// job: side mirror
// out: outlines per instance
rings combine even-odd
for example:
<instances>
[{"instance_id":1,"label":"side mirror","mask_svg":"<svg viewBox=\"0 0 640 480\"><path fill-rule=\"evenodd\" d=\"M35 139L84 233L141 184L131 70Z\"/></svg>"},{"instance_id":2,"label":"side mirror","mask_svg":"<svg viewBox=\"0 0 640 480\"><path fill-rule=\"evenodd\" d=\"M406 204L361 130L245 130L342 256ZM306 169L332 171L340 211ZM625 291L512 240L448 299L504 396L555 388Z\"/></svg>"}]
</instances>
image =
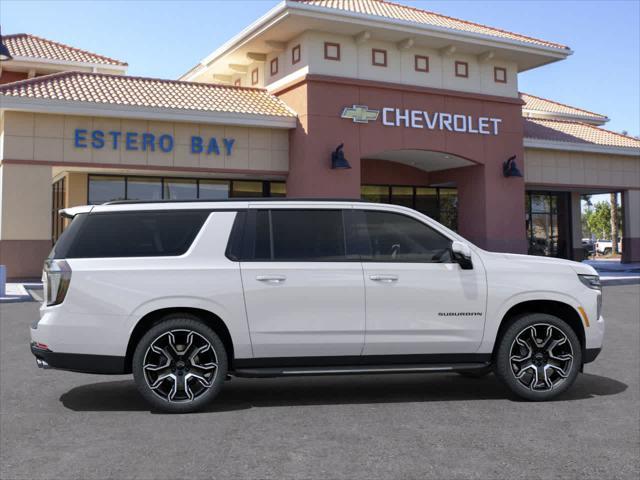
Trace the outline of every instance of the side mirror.
<instances>
[{"instance_id":1,"label":"side mirror","mask_svg":"<svg viewBox=\"0 0 640 480\"><path fill-rule=\"evenodd\" d=\"M465 243L458 241L452 241L451 248L452 254L454 261L458 263L462 269L467 270L473 269L471 254L471 250L469 246Z\"/></svg>"}]
</instances>

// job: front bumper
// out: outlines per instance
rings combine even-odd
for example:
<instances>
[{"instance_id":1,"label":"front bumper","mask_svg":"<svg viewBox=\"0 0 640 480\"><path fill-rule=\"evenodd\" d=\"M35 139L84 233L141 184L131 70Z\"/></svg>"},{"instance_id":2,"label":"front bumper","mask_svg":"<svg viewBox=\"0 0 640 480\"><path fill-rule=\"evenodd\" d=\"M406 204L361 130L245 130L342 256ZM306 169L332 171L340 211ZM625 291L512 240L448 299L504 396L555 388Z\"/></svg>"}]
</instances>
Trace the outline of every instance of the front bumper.
<instances>
[{"instance_id":1,"label":"front bumper","mask_svg":"<svg viewBox=\"0 0 640 480\"><path fill-rule=\"evenodd\" d=\"M123 374L127 373L125 366L125 357L113 356L68 353L54 352L48 349L41 348L33 341L30 346L32 354L36 357L37 364L41 368L51 368L84 373L99 374Z\"/></svg>"},{"instance_id":2,"label":"front bumper","mask_svg":"<svg viewBox=\"0 0 640 480\"><path fill-rule=\"evenodd\" d=\"M602 349L601 347L597 348L586 348L583 354L583 364L585 364L593 362L597 358L600 353Z\"/></svg>"}]
</instances>

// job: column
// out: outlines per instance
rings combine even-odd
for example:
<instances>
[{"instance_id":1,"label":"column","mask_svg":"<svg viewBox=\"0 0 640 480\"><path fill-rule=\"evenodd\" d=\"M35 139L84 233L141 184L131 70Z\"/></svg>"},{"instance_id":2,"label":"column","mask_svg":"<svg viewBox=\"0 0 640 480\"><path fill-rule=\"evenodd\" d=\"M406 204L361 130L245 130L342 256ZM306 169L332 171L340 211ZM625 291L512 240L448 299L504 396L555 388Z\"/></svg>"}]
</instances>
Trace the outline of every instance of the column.
<instances>
[{"instance_id":1,"label":"column","mask_svg":"<svg viewBox=\"0 0 640 480\"><path fill-rule=\"evenodd\" d=\"M624 236L622 240L622 263L640 262L640 190L628 190L623 192L622 198L624 217Z\"/></svg>"},{"instance_id":2,"label":"column","mask_svg":"<svg viewBox=\"0 0 640 480\"><path fill-rule=\"evenodd\" d=\"M579 192L571 192L571 228L572 232L571 249L572 259L576 261L581 261L586 258L585 251L582 245L581 202L581 196Z\"/></svg>"},{"instance_id":3,"label":"column","mask_svg":"<svg viewBox=\"0 0 640 480\"><path fill-rule=\"evenodd\" d=\"M7 278L40 278L43 262L51 249L51 190L52 172L50 166L9 164L3 163L0 167L0 264L7 266Z\"/></svg>"}]
</instances>

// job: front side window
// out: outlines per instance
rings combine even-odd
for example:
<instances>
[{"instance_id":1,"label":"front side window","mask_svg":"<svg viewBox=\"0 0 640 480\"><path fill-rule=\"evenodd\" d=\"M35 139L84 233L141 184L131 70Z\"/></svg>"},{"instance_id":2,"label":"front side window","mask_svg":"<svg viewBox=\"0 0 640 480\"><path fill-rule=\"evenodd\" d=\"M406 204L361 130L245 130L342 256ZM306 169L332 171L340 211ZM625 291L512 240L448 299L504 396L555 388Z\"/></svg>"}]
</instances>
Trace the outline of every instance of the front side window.
<instances>
[{"instance_id":1,"label":"front side window","mask_svg":"<svg viewBox=\"0 0 640 480\"><path fill-rule=\"evenodd\" d=\"M354 227L358 232L359 243L358 248L362 261L375 262L427 263L434 263L451 262L450 250L451 240L444 236L425 224L405 215L389 212L365 210L357 213L354 222Z\"/></svg>"}]
</instances>

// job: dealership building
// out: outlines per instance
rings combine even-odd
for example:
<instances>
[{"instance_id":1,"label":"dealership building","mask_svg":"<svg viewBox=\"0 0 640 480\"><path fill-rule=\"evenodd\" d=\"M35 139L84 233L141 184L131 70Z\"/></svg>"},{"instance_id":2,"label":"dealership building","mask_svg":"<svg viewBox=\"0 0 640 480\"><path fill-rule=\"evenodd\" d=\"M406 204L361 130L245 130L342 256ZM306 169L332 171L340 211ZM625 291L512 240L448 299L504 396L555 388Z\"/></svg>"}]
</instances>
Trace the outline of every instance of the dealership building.
<instances>
[{"instance_id":1,"label":"dealership building","mask_svg":"<svg viewBox=\"0 0 640 480\"><path fill-rule=\"evenodd\" d=\"M177 80L127 76L127 63L29 34L4 35L3 42L13 58L0 64L0 264L6 265L9 278L39 277L43 260L66 223L56 212L64 207L115 200L214 199L233 197L359 198L410 206L448 225L479 246L492 250L582 259L580 195L621 192L624 218L623 261L640 261L640 140L604 129L607 116L518 91L518 73L564 60L574 52L564 45L380 0L285 0L205 58Z\"/></svg>"}]
</instances>

